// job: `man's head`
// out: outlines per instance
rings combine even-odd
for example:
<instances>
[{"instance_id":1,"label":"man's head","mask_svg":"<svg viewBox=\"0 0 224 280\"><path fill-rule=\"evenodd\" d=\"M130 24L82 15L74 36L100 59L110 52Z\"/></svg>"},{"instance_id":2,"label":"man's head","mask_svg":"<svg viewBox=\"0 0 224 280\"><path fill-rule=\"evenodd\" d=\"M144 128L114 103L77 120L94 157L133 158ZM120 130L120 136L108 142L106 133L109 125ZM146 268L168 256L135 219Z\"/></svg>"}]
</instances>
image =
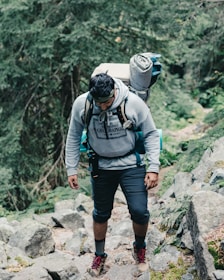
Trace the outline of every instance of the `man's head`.
<instances>
[{"instance_id":1,"label":"man's head","mask_svg":"<svg viewBox=\"0 0 224 280\"><path fill-rule=\"evenodd\" d=\"M97 103L105 103L111 99L113 96L114 98L114 89L115 83L112 77L106 74L107 73L102 73L95 76L90 79L89 87L89 91L93 98Z\"/></svg>"}]
</instances>

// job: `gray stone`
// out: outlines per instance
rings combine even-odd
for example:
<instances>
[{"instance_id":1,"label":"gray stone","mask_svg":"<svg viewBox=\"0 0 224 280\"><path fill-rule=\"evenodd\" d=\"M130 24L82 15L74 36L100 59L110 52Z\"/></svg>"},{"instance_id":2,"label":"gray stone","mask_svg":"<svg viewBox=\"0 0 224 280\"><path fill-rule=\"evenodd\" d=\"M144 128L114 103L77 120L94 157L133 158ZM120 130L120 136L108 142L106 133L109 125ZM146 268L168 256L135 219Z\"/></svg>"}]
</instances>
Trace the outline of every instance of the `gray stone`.
<instances>
[{"instance_id":1,"label":"gray stone","mask_svg":"<svg viewBox=\"0 0 224 280\"><path fill-rule=\"evenodd\" d=\"M192 274L188 273L184 275L181 277L181 280L194 280L194 276Z\"/></svg>"},{"instance_id":2,"label":"gray stone","mask_svg":"<svg viewBox=\"0 0 224 280\"><path fill-rule=\"evenodd\" d=\"M190 231L186 231L186 233L185 231L181 238L181 242L180 247L184 249L188 249L192 251L193 251L194 247L193 248L193 243Z\"/></svg>"},{"instance_id":3,"label":"gray stone","mask_svg":"<svg viewBox=\"0 0 224 280\"><path fill-rule=\"evenodd\" d=\"M54 212L59 212L57 211L61 212L63 210L68 209L72 210L76 210L75 204L75 200L71 199L66 199L68 200L64 200L58 201L56 202L54 208Z\"/></svg>"},{"instance_id":4,"label":"gray stone","mask_svg":"<svg viewBox=\"0 0 224 280\"><path fill-rule=\"evenodd\" d=\"M176 264L181 255L175 246L170 246L178 239L184 248L193 249L196 264L194 268L189 268L181 280L191 280L196 268L201 280L218 280L223 279L223 271L214 269L213 258L209 253L206 242L206 237L224 221L223 217L224 207L223 195L216 193L222 190L218 184L207 184L214 182L212 177L224 161L223 150L224 138L220 138L214 145L213 149L207 150L197 169L190 174L181 172L176 174L171 188L161 200L154 199L148 203L151 215L151 223L146 237L147 249L147 257L149 261L150 269L157 271L166 271L171 263ZM58 279L65 280L90 280L94 278L86 271L91 265L95 251L92 227L92 216L93 200L81 193L77 198L56 203L54 212L40 215L34 215L32 220L26 220L10 222L0 217L0 225L11 226L15 232L8 238L10 242L6 243L7 237L0 244L0 280L35 280L39 279L46 280ZM108 256L103 273L98 279L109 279L107 280L122 279L150 280L150 275L148 271L140 274L132 256L132 243L134 239L132 224L123 194L119 189L115 197L114 208L109 222L105 247ZM40 255L31 259L24 253L32 246L32 255ZM50 253L49 248L52 248L52 238L55 252ZM154 255L155 250L160 253ZM50 238L49 231L53 233ZM201 189L207 190L201 193ZM45 240L49 238L49 244ZM20 272L14 272L19 268Z\"/></svg>"},{"instance_id":5,"label":"gray stone","mask_svg":"<svg viewBox=\"0 0 224 280\"><path fill-rule=\"evenodd\" d=\"M18 273L17 274L13 279L14 280L22 280L26 279L27 280L42 279L46 280L59 279L63 279L76 280L80 279L80 274L74 262L74 258L70 255L57 252L45 256L35 259L35 260L33 265L25 270Z\"/></svg>"},{"instance_id":6,"label":"gray stone","mask_svg":"<svg viewBox=\"0 0 224 280\"><path fill-rule=\"evenodd\" d=\"M216 280L224 280L224 270L217 270L213 272L214 275Z\"/></svg>"},{"instance_id":7,"label":"gray stone","mask_svg":"<svg viewBox=\"0 0 224 280\"><path fill-rule=\"evenodd\" d=\"M1 224L0 225L0 240L6 242L6 243L8 242L10 237L15 231L15 229L11 226L7 224L3 224L5 223Z\"/></svg>"},{"instance_id":8,"label":"gray stone","mask_svg":"<svg viewBox=\"0 0 224 280\"><path fill-rule=\"evenodd\" d=\"M149 228L146 238L147 249L147 253L149 256L153 256L156 249L162 245L165 239L166 235L166 233L165 232L161 232L155 225L151 225Z\"/></svg>"},{"instance_id":9,"label":"gray stone","mask_svg":"<svg viewBox=\"0 0 224 280\"><path fill-rule=\"evenodd\" d=\"M0 279L3 280L10 280L15 276L13 274L6 271L2 269L0 269Z\"/></svg>"},{"instance_id":10,"label":"gray stone","mask_svg":"<svg viewBox=\"0 0 224 280\"><path fill-rule=\"evenodd\" d=\"M49 227L54 227L55 225L54 221L52 219L52 213L43 213L45 214L36 215L38 214L33 214L32 218L39 223L45 225Z\"/></svg>"},{"instance_id":11,"label":"gray stone","mask_svg":"<svg viewBox=\"0 0 224 280\"><path fill-rule=\"evenodd\" d=\"M113 223L113 226L111 230L111 235L117 235L124 236L128 237L126 236L131 236L133 235L132 224L130 220L131 219L124 219L116 223Z\"/></svg>"},{"instance_id":12,"label":"gray stone","mask_svg":"<svg viewBox=\"0 0 224 280\"><path fill-rule=\"evenodd\" d=\"M53 239L52 234L49 228L36 222L37 221L30 220L23 224L20 229L15 232L16 233L12 234L9 240L9 245L13 247L17 247L23 250L27 255L28 256L33 258L46 255L54 251L55 247L55 243Z\"/></svg>"},{"instance_id":13,"label":"gray stone","mask_svg":"<svg viewBox=\"0 0 224 280\"><path fill-rule=\"evenodd\" d=\"M169 253L164 251L164 252L156 254L153 258L150 259L150 268L155 271L164 271L168 269L169 268L169 264L172 263L176 264L177 263L179 254L175 254Z\"/></svg>"},{"instance_id":14,"label":"gray stone","mask_svg":"<svg viewBox=\"0 0 224 280\"><path fill-rule=\"evenodd\" d=\"M212 257L208 251L207 244L205 240L210 231L214 229L223 223L224 219L224 197L214 192L208 191L202 191L195 194L192 199L189 210L187 214L187 220L189 229L190 229L193 242L194 252L196 264L199 276L203 279L212 279L212 273L215 269Z\"/></svg>"},{"instance_id":15,"label":"gray stone","mask_svg":"<svg viewBox=\"0 0 224 280\"><path fill-rule=\"evenodd\" d=\"M112 251L117 249L122 246L125 246L130 247L130 238L129 238L125 236L115 235L111 235L113 236L108 236L107 241L108 246L107 244L108 249Z\"/></svg>"},{"instance_id":16,"label":"gray stone","mask_svg":"<svg viewBox=\"0 0 224 280\"><path fill-rule=\"evenodd\" d=\"M214 142L212 147L207 149L201 159L197 167L192 171L193 179L200 182L208 181L210 172L217 168L216 166L217 162L223 162L224 160L224 137L222 137L220 138Z\"/></svg>"},{"instance_id":17,"label":"gray stone","mask_svg":"<svg viewBox=\"0 0 224 280\"><path fill-rule=\"evenodd\" d=\"M209 184L211 184L212 185L217 183L217 181L222 180L224 179L224 168L219 168L214 170L210 179Z\"/></svg>"},{"instance_id":18,"label":"gray stone","mask_svg":"<svg viewBox=\"0 0 224 280\"><path fill-rule=\"evenodd\" d=\"M109 270L107 273L108 277L108 279L121 280L126 280L135 279L134 276L138 276L136 268L136 266L132 264L133 265L129 264L124 266L120 266L116 264L114 264Z\"/></svg>"},{"instance_id":19,"label":"gray stone","mask_svg":"<svg viewBox=\"0 0 224 280\"><path fill-rule=\"evenodd\" d=\"M26 266L28 266L32 264L32 259L28 257L25 253L25 252L20 249L19 248L10 246L10 245L0 241L0 269L8 269L12 268L16 269L20 268L22 262L26 268Z\"/></svg>"},{"instance_id":20,"label":"gray stone","mask_svg":"<svg viewBox=\"0 0 224 280\"><path fill-rule=\"evenodd\" d=\"M92 198L88 197L85 195L81 193L79 193L75 200L74 206L77 211L79 212L83 211L88 214L92 214L91 213L93 209L93 202Z\"/></svg>"},{"instance_id":21,"label":"gray stone","mask_svg":"<svg viewBox=\"0 0 224 280\"><path fill-rule=\"evenodd\" d=\"M68 209L66 209L53 213L52 214L52 218L56 225L65 228L70 229L74 231L78 228L83 228L84 226L84 219L81 214L76 211Z\"/></svg>"}]
</instances>

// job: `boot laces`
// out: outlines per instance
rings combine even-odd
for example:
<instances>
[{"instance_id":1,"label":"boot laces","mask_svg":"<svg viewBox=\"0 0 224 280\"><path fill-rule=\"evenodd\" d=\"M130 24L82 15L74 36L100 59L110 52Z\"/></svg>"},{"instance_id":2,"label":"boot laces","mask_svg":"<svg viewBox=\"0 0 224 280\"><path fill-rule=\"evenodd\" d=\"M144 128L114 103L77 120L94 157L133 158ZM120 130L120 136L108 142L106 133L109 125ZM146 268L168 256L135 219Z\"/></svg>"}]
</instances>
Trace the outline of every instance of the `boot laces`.
<instances>
[{"instance_id":1,"label":"boot laces","mask_svg":"<svg viewBox=\"0 0 224 280\"><path fill-rule=\"evenodd\" d=\"M100 266L102 261L102 257L100 256L96 256L93 261L92 268L92 269L96 269L100 267L98 266Z\"/></svg>"},{"instance_id":2,"label":"boot laces","mask_svg":"<svg viewBox=\"0 0 224 280\"><path fill-rule=\"evenodd\" d=\"M144 248L140 248L142 249L138 249L137 254L138 262L140 263L144 263L145 261L145 255L146 249Z\"/></svg>"}]
</instances>

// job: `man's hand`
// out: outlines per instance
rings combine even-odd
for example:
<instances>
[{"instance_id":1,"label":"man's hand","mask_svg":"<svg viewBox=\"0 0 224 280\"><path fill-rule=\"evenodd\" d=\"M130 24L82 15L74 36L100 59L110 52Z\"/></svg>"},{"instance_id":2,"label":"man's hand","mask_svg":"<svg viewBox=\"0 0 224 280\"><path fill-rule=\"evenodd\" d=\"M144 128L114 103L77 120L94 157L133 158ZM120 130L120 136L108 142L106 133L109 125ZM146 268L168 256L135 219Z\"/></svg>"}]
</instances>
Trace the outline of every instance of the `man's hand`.
<instances>
[{"instance_id":1,"label":"man's hand","mask_svg":"<svg viewBox=\"0 0 224 280\"><path fill-rule=\"evenodd\" d=\"M148 190L157 186L158 184L158 179L159 177L157 173L151 172L147 172L145 176L144 182L147 190Z\"/></svg>"},{"instance_id":2,"label":"man's hand","mask_svg":"<svg viewBox=\"0 0 224 280\"><path fill-rule=\"evenodd\" d=\"M68 180L69 186L73 189L79 189L78 180L78 175L70 175L72 176L68 176Z\"/></svg>"}]
</instances>

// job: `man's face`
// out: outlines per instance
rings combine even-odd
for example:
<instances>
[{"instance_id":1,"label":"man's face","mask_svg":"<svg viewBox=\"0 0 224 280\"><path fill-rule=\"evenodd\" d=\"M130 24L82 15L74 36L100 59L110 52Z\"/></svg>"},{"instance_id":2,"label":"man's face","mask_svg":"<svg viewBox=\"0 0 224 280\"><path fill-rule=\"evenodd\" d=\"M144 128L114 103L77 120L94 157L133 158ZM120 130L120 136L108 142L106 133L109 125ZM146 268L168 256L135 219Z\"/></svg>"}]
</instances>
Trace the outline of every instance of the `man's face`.
<instances>
[{"instance_id":1,"label":"man's face","mask_svg":"<svg viewBox=\"0 0 224 280\"><path fill-rule=\"evenodd\" d=\"M96 104L99 108L100 107L101 110L104 111L110 108L115 98L113 95L111 98L110 98L105 102L96 102Z\"/></svg>"}]
</instances>

